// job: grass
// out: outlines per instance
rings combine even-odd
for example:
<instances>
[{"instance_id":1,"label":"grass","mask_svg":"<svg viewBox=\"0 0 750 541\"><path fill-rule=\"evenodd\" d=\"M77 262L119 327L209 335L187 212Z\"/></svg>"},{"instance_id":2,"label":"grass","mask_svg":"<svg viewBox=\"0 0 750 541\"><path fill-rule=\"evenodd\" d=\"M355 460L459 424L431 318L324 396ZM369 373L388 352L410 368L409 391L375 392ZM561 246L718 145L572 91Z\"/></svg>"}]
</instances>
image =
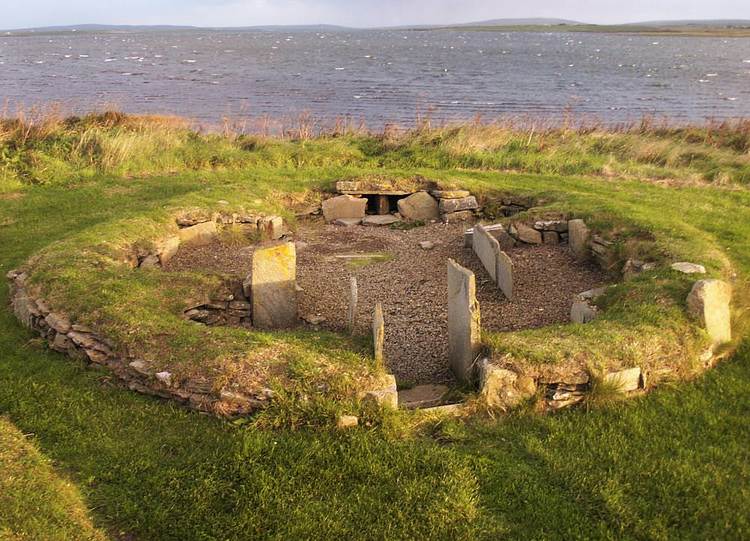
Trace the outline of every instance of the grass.
<instances>
[{"instance_id":1,"label":"grass","mask_svg":"<svg viewBox=\"0 0 750 541\"><path fill-rule=\"evenodd\" d=\"M750 183L750 121L717 122L699 126L679 126L647 118L638 123L609 126L568 118L562 124L522 118L487 124L480 123L432 128L426 119L419 130L404 132L392 128L380 135L347 128L327 130L307 123L285 132L286 139L232 133L199 135L183 120L166 117L130 117L111 112L66 120L54 114L34 111L0 122L0 193L11 193L27 185L76 182L101 176L136 177L207 171L228 171L251 168L357 170L364 178L382 178L384 169L463 169L567 175L595 175L610 178L630 178L700 184L743 185Z\"/></svg>"},{"instance_id":2,"label":"grass","mask_svg":"<svg viewBox=\"0 0 750 541\"><path fill-rule=\"evenodd\" d=\"M32 540L36 539L59 540L103 541L107 538L92 525L89 513L76 487L55 472L49 459L43 456L38 449L5 418L0 417L0 499L0 540Z\"/></svg>"},{"instance_id":3,"label":"grass","mask_svg":"<svg viewBox=\"0 0 750 541\"><path fill-rule=\"evenodd\" d=\"M335 415L335 409L307 411L303 401L291 400L255 424L238 425L185 411L170 403L141 396L115 386L106 372L89 370L46 349L18 325L6 308L0 314L0 410L16 428L3 424L1 441L10 443L12 465L30 445L47 467L20 468L39 488L11 492L17 514L0 513L0 533L14 540L26 529L33 538L79 539L67 526L87 518L111 539L234 539L263 538L444 539L549 538L600 539L743 539L750 536L750 405L750 343L743 341L735 356L707 374L665 384L645 397L547 416L524 413L493 419L431 421L415 430L410 416L361 411L361 428L344 433L308 420ZM462 150L445 150L450 130L403 135L396 139L361 135L311 140L263 140L236 165L202 163L167 174L157 159L137 178L129 158L114 169L96 163L89 172L79 170L75 156L61 158L74 171L70 179L47 178L32 165L8 184L0 202L0 271L11 270L40 250L53 260L64 248L73 271L50 266L45 273L76 272L69 282L98 290L110 278L84 270L114 252L79 253L81 247L153 232L176 207L209 207L224 199L233 207L282 209L282 194L327 189L334 180L372 174L406 178L416 173L480 193L521 193L547 201L545 210L595 217L625 231L651 231L655 253L699 262L736 285L737 334L744 334L750 255L750 195L741 180L702 180L700 166L685 166L699 179L694 182L655 182L638 172L609 174L584 168L565 173L566 161L554 153L563 132L549 132L548 144L538 155L552 170L513 172L487 164L462 162L474 152L503 155L504 150L477 150L483 127L464 127L472 137ZM602 300L635 311L648 333L628 335L625 314L611 313L616 350L623 363L643 361L630 355L675 342L678 330L688 328L678 307L687 284L671 272L659 271ZM570 328L562 344L549 344L549 354L575 347L595 358L603 354L602 327ZM688 133L713 135L704 148L711 153L727 151L727 141L744 136L705 127L642 136L671 141L677 148ZM161 283L146 273L124 283L135 290L118 290L128 301L151 302L146 294ZM59 496L55 483L64 478L75 484L74 499L60 519L61 504L38 499L46 492ZM315 346L335 357L359 345L331 335ZM684 364L686 353L699 346L703 337L687 335L674 351L675 363ZM288 336L293 358L306 355L313 336ZM236 139L196 137L189 145L235 147ZM657 311L644 298L656 290L664 300L664 311ZM7 487L14 477L6 466L0 473L0 487ZM563 138L573 146L588 135L571 132ZM107 302L80 307L82 314L104 309ZM628 137L636 150L637 133L612 133L612 138ZM522 355L526 343L515 336L512 351ZM42 139L28 138L26 146L38 149ZM8 287L1 285L0 297L6 305ZM647 348L626 348L635 339ZM28 529L43 524L41 535ZM528 140L528 131L512 137Z\"/></svg>"}]
</instances>

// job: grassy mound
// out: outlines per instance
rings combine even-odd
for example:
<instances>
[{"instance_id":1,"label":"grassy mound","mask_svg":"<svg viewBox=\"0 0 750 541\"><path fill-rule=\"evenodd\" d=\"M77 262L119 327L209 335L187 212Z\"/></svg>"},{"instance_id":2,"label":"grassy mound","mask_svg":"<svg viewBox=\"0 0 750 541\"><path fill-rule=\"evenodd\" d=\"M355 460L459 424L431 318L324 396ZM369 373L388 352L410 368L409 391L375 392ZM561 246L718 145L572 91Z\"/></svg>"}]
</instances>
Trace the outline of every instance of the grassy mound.
<instances>
[{"instance_id":1,"label":"grassy mound","mask_svg":"<svg viewBox=\"0 0 750 541\"><path fill-rule=\"evenodd\" d=\"M85 369L51 352L26 333L6 309L0 312L0 407L23 432L34 432L39 450L70 475L91 508L96 523L125 536L149 539L331 538L552 538L707 538L740 539L750 536L750 474L747 442L750 437L750 349L746 340L732 359L693 381L674 383L639 399L595 409L547 416L519 414L501 419L426 422L415 433L400 415L379 419L381 427L367 426L342 434L327 428L305 429L281 416L310 419L308 411L279 410L268 424L286 427L272 431L208 418L113 386L109 374ZM63 181L57 176L36 187L44 172L31 162L25 175L7 180L0 202L0 264L5 272L40 252L51 264L40 273L38 285L64 280L77 293L95 291L147 304L160 279L149 272L127 277L113 272L117 242L160 230L174 208L215 206L220 199L251 208L286 204L296 194L328 187L336 179L370 175L410 177L415 174L465 186L480 194L521 193L549 201L542 211L575 212L596 227L629 227L653 233L655 252L666 260L676 257L705 264L712 275L734 282L737 334L744 337L750 259L750 195L736 178L732 187L702 182L655 182L639 180L637 172L608 177L600 171L579 171L580 175L499 172L486 167L468 170L454 158L434 170L395 148L383 148L384 138L359 136L303 141L258 141L242 150L240 138L196 137L190 143L209 153L212 144L228 147L253 160L241 168L206 161L168 176L157 161L145 163L137 179L124 161L121 169L75 163L75 154L58 156L74 173ZM631 283L602 302L632 308L644 333L628 335L617 323L627 324L626 315L613 309L609 323L623 361L640 362L626 346L642 339L643 351L685 336L684 350L674 349L675 363L688 362L684 355L703 337L683 334L682 306L687 281L669 271L659 271ZM527 339L555 354L574 347L592 357L608 353L594 330L591 337L563 334L564 344L547 343L542 334L496 345L522 357ZM78 306L79 313L102 316L91 322L137 319L135 315L109 313L103 304ZM0 528L13 530L24 518L1 516ZM561 169L566 166L548 146L540 155ZM425 144L418 149L436 165L444 158ZM653 291L666 303L658 314L651 310ZM643 137L664 137L679 145L681 135L645 133ZM310 347L311 336L294 335L289 340ZM107 137L123 127L95 125ZM689 164L686 170L700 180L704 170ZM400 145L413 143L425 133L405 136ZM333 347L357 348L332 336ZM42 138L29 138L26 143L39 150ZM49 291L67 303L69 292ZM683 180L677 170L667 168L674 180ZM7 288L2 284L0 297L7 302ZM190 286L197 277L185 277L182 284ZM12 449L24 443L13 438Z\"/></svg>"}]
</instances>

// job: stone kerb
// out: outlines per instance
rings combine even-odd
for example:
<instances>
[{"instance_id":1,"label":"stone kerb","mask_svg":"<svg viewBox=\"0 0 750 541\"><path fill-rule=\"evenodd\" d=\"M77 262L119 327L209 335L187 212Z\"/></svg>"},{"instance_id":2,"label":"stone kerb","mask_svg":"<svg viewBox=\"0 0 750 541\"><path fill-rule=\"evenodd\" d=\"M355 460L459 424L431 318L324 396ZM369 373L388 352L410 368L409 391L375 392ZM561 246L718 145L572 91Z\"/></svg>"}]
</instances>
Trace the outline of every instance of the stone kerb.
<instances>
[{"instance_id":1,"label":"stone kerb","mask_svg":"<svg viewBox=\"0 0 750 541\"><path fill-rule=\"evenodd\" d=\"M720 345L730 342L732 338L731 327L731 311L730 306L732 294L732 287L722 280L709 279L696 281L687 299L688 312L704 327L715 345Z\"/></svg>"},{"instance_id":2,"label":"stone kerb","mask_svg":"<svg viewBox=\"0 0 750 541\"><path fill-rule=\"evenodd\" d=\"M474 234L472 235L473 249L492 279L498 286L509 300L513 297L513 264L510 258L501 248L499 242L484 226L477 224L474 229Z\"/></svg>"},{"instance_id":3,"label":"stone kerb","mask_svg":"<svg viewBox=\"0 0 750 541\"><path fill-rule=\"evenodd\" d=\"M189 379L178 382L170 372L155 370L150 362L131 358L122 353L114 342L93 329L76 323L61 311L53 312L44 300L31 292L26 283L27 273L12 270L7 276L10 282L10 295L13 312L22 323L46 341L51 349L75 359L106 367L132 391L174 400L191 409L226 416L246 415L265 406L271 398L270 389L251 394L227 393L223 391L217 396L210 383L202 379Z\"/></svg>"},{"instance_id":4,"label":"stone kerb","mask_svg":"<svg viewBox=\"0 0 750 541\"><path fill-rule=\"evenodd\" d=\"M459 381L467 383L473 381L474 363L481 350L481 320L479 303L476 298L476 284L474 274L451 259L447 262L448 286L448 324L449 360L451 368Z\"/></svg>"},{"instance_id":5,"label":"stone kerb","mask_svg":"<svg viewBox=\"0 0 750 541\"><path fill-rule=\"evenodd\" d=\"M294 327L298 323L296 280L296 252L294 243L284 242L261 247L254 251L252 261L251 286L252 313L254 326L261 329L281 329Z\"/></svg>"}]
</instances>

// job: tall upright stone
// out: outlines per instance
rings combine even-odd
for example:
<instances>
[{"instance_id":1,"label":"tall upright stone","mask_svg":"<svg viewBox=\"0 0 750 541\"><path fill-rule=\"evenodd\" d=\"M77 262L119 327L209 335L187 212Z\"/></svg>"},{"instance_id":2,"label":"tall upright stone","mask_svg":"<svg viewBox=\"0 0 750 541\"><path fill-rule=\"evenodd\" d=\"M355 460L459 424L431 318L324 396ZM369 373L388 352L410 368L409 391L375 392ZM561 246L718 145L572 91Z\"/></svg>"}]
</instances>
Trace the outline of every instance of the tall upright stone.
<instances>
[{"instance_id":1,"label":"tall upright stone","mask_svg":"<svg viewBox=\"0 0 750 541\"><path fill-rule=\"evenodd\" d=\"M509 256L504 252L500 251L497 257L497 269L496 273L498 286L508 300L512 300L514 293L514 267L513 262Z\"/></svg>"},{"instance_id":2,"label":"tall upright stone","mask_svg":"<svg viewBox=\"0 0 750 541\"><path fill-rule=\"evenodd\" d=\"M481 350L481 325L480 310L476 295L476 284L474 274L451 259L447 262L448 286L448 326L449 360L451 368L459 381L464 382L470 382L473 378L473 365Z\"/></svg>"},{"instance_id":3,"label":"tall upright stone","mask_svg":"<svg viewBox=\"0 0 750 541\"><path fill-rule=\"evenodd\" d=\"M497 282L497 257L501 250L498 241L486 230L484 226L480 224L476 224L474 228L473 239L473 250L494 282Z\"/></svg>"},{"instance_id":4,"label":"tall upright stone","mask_svg":"<svg viewBox=\"0 0 750 541\"><path fill-rule=\"evenodd\" d=\"M706 329L714 344L719 345L731 341L731 312L730 307L732 292L731 285L721 280L709 279L697 281L694 285L687 299L688 311Z\"/></svg>"},{"instance_id":5,"label":"tall upright stone","mask_svg":"<svg viewBox=\"0 0 750 541\"><path fill-rule=\"evenodd\" d=\"M499 241L495 238L487 228L481 225L476 225L472 234L473 249L492 279L498 286L509 300L513 298L513 263L509 256L501 249Z\"/></svg>"},{"instance_id":6,"label":"tall upright stone","mask_svg":"<svg viewBox=\"0 0 750 541\"><path fill-rule=\"evenodd\" d=\"M386 195L379 194L374 196L374 204L377 215L388 215L390 212L390 204L389 197L390 196Z\"/></svg>"},{"instance_id":7,"label":"tall upright stone","mask_svg":"<svg viewBox=\"0 0 750 541\"><path fill-rule=\"evenodd\" d=\"M385 361L384 354L384 344L385 334L383 310L381 303L377 303L374 310L372 326L374 350L374 357L377 365L382 367Z\"/></svg>"},{"instance_id":8,"label":"tall upright stone","mask_svg":"<svg viewBox=\"0 0 750 541\"><path fill-rule=\"evenodd\" d=\"M253 254L251 280L253 323L255 327L263 329L276 329L291 328L297 324L296 258L295 243L277 243L257 248Z\"/></svg>"},{"instance_id":9,"label":"tall upright stone","mask_svg":"<svg viewBox=\"0 0 750 541\"><path fill-rule=\"evenodd\" d=\"M350 334L354 334L356 314L358 301L358 285L356 277L352 276L350 279L350 297L348 309L347 322L347 329Z\"/></svg>"},{"instance_id":10,"label":"tall upright stone","mask_svg":"<svg viewBox=\"0 0 750 541\"><path fill-rule=\"evenodd\" d=\"M591 234L589 229L581 218L568 221L569 243L571 251L576 258L580 260L586 260L591 256L589 251Z\"/></svg>"}]
</instances>

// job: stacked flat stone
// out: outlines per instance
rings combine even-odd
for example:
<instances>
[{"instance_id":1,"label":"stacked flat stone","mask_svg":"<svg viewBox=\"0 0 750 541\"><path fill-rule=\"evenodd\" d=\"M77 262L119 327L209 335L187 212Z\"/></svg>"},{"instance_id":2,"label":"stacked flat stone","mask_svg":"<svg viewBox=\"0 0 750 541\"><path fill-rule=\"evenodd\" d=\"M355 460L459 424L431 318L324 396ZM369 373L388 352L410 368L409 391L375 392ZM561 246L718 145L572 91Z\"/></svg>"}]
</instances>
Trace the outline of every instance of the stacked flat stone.
<instances>
[{"instance_id":1,"label":"stacked flat stone","mask_svg":"<svg viewBox=\"0 0 750 541\"><path fill-rule=\"evenodd\" d=\"M552 245L556 245L567 242L568 238L568 225L567 221L561 220L547 220L545 221L537 221L532 224L520 222L515 222L510 226L509 231L510 236L515 240L527 244L538 245L543 244Z\"/></svg>"},{"instance_id":2,"label":"stacked flat stone","mask_svg":"<svg viewBox=\"0 0 750 541\"><path fill-rule=\"evenodd\" d=\"M470 220L474 218L475 213L480 207L475 197L465 190L434 190L430 192L438 202L438 209L441 220L445 223L452 223Z\"/></svg>"}]
</instances>

